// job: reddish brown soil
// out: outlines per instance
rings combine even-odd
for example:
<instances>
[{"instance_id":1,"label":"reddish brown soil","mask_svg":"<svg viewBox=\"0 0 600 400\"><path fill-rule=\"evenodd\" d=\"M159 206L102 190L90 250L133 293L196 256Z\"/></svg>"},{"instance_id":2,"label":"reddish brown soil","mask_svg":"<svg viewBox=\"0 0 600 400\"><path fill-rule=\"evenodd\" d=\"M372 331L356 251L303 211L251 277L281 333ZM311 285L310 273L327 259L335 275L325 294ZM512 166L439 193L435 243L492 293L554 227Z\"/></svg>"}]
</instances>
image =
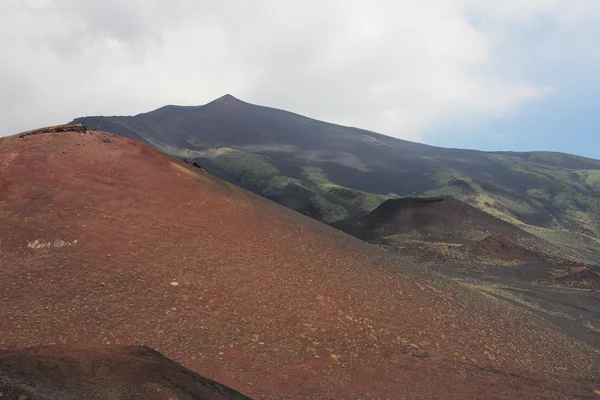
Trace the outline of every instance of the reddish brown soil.
<instances>
[{"instance_id":1,"label":"reddish brown soil","mask_svg":"<svg viewBox=\"0 0 600 400\"><path fill-rule=\"evenodd\" d=\"M55 343L122 344L150 346L196 372L256 398L496 398L592 398L600 385L600 355L587 345L558 333L542 319L409 263L402 263L393 255L214 178L138 142L103 133L76 133L68 132L9 138L0 142L0 298L0 347L12 348Z\"/></svg>"},{"instance_id":2,"label":"reddish brown soil","mask_svg":"<svg viewBox=\"0 0 600 400\"><path fill-rule=\"evenodd\" d=\"M51 400L78 399L136 399L225 400L248 400L249 398L213 381L206 379L174 362L148 347L138 346L77 346L58 345L54 346L42 346L18 350L0 351L0 398L6 399Z\"/></svg>"},{"instance_id":3,"label":"reddish brown soil","mask_svg":"<svg viewBox=\"0 0 600 400\"><path fill-rule=\"evenodd\" d=\"M510 238L503 235L491 235L471 245L462 247L471 256L486 258L490 258L505 261L513 261L538 264L545 261L544 256L526 248Z\"/></svg>"}]
</instances>

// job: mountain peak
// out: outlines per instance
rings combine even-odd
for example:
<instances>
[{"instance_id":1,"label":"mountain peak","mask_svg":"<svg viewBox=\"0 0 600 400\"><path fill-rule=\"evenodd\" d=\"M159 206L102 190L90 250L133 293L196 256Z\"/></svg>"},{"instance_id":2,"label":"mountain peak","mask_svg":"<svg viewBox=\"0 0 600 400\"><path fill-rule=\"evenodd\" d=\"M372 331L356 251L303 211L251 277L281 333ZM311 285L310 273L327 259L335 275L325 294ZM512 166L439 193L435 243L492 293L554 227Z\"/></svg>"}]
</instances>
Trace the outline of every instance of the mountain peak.
<instances>
[{"instance_id":1,"label":"mountain peak","mask_svg":"<svg viewBox=\"0 0 600 400\"><path fill-rule=\"evenodd\" d=\"M219 103L228 102L240 102L240 100L230 94L226 94L222 96L213 101L214 102L221 102Z\"/></svg>"},{"instance_id":2,"label":"mountain peak","mask_svg":"<svg viewBox=\"0 0 600 400\"><path fill-rule=\"evenodd\" d=\"M226 94L208 103L207 106L215 106L219 108L230 109L236 108L246 103L237 98L230 94Z\"/></svg>"}]
</instances>

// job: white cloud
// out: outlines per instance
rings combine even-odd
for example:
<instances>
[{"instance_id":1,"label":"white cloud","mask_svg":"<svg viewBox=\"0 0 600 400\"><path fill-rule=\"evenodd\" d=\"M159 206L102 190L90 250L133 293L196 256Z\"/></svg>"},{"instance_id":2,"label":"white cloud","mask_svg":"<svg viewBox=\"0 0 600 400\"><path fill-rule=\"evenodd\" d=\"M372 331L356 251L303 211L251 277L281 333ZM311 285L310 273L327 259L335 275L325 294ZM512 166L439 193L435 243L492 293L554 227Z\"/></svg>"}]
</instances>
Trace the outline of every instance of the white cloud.
<instances>
[{"instance_id":1,"label":"white cloud","mask_svg":"<svg viewBox=\"0 0 600 400\"><path fill-rule=\"evenodd\" d=\"M499 2L468 0L339 1L213 1L107 0L4 0L0 5L0 47L5 51L0 69L0 134L8 134L38 126L64 122L81 115L135 114L167 104L202 104L228 92L248 101L279 107L325 120L357 126L408 139L422 139L423 132L450 118L507 113L525 102L553 94L555 82L529 82L518 67L518 60L506 59L499 47L528 47L508 32L513 24L524 24L541 15L567 30L576 31L580 24L600 19L600 1L578 0L576 7L569 0L506 0Z\"/></svg>"}]
</instances>

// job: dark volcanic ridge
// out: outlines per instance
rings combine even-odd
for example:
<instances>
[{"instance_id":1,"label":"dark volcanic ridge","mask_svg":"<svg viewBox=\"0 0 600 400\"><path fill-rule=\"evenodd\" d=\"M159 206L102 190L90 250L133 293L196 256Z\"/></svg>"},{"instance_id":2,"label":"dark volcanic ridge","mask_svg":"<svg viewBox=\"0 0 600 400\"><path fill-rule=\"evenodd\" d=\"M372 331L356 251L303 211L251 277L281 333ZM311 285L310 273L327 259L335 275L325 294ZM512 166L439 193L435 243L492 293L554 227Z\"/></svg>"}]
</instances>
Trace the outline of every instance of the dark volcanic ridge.
<instances>
[{"instance_id":1,"label":"dark volcanic ridge","mask_svg":"<svg viewBox=\"0 0 600 400\"><path fill-rule=\"evenodd\" d=\"M102 400L107 399L141 399L156 400L169 399L192 400L249 400L249 398L212 380L205 378L169 359L153 349L142 346L79 346L55 345L34 347L20 350L0 350L0 398L8 399L53 400L76 399Z\"/></svg>"},{"instance_id":2,"label":"dark volcanic ridge","mask_svg":"<svg viewBox=\"0 0 600 400\"><path fill-rule=\"evenodd\" d=\"M504 235L493 234L475 243L463 246L461 249L466 252L469 256L480 258L485 258L510 262L513 261L521 263L527 263L528 265L546 263L550 261L547 257L532 250L526 248L514 240Z\"/></svg>"},{"instance_id":3,"label":"dark volcanic ridge","mask_svg":"<svg viewBox=\"0 0 600 400\"><path fill-rule=\"evenodd\" d=\"M331 225L361 239L369 241L388 236L401 234L418 235L423 238L451 240L470 240L484 237L490 234L499 234L512 237L531 237L531 235L512 224L491 215L477 208L456 199L451 196L443 196L431 198L411 198L389 199L368 214L342 221L336 222Z\"/></svg>"}]
</instances>

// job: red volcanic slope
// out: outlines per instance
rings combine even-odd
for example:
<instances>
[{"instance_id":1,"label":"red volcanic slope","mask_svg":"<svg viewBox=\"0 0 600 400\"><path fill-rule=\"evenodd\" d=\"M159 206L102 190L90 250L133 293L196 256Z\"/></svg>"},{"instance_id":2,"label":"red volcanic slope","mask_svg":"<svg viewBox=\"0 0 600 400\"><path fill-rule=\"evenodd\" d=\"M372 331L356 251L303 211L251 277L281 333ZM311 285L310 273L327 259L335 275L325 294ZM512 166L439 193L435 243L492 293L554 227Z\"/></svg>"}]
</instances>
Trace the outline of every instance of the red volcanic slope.
<instances>
[{"instance_id":1,"label":"red volcanic slope","mask_svg":"<svg viewBox=\"0 0 600 400\"><path fill-rule=\"evenodd\" d=\"M141 346L99 346L89 347L58 345L56 346L41 346L19 350L0 351L0 390L2 398L15 399L19 398L51 400L78 399L124 399L165 400L169 399L220 400L249 400L249 398L217 383L204 378L168 359L152 349Z\"/></svg>"},{"instance_id":2,"label":"red volcanic slope","mask_svg":"<svg viewBox=\"0 0 600 400\"><path fill-rule=\"evenodd\" d=\"M563 398L567 396L594 396L592 391L600 388L600 354L583 343L568 338L534 315L405 262L393 255L214 178L138 142L99 132L62 132L9 138L0 141L0 348L12 348L55 343L81 343L147 345L204 376L255 398L279 399L284 396L295 398Z\"/></svg>"}]
</instances>

